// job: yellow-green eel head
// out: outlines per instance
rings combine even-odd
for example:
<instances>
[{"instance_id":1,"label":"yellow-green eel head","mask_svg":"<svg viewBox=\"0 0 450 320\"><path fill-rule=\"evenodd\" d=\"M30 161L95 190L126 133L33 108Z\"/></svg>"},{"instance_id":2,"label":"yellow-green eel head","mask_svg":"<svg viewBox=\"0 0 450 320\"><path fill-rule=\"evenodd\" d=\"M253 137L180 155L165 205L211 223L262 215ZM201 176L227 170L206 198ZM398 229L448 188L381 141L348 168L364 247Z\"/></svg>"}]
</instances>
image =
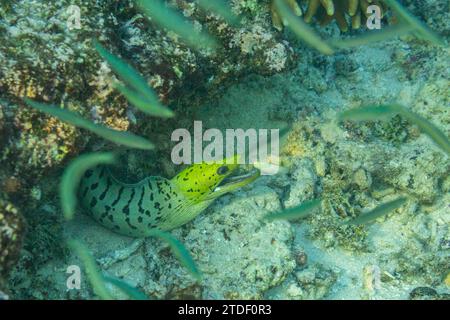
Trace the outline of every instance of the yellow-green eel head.
<instances>
[{"instance_id":1,"label":"yellow-green eel head","mask_svg":"<svg viewBox=\"0 0 450 320\"><path fill-rule=\"evenodd\" d=\"M150 176L135 184L126 184L113 177L107 167L101 166L86 171L79 187L79 197L82 204L88 214L105 227L121 234L134 237L147 237L153 229L166 230L176 228L192 220L211 204L215 199L224 194L246 185L255 180L260 174L259 170L253 170L249 173L238 176L234 175L238 169L237 156L220 162L200 163L191 165L169 180L158 176Z\"/></svg>"}]
</instances>

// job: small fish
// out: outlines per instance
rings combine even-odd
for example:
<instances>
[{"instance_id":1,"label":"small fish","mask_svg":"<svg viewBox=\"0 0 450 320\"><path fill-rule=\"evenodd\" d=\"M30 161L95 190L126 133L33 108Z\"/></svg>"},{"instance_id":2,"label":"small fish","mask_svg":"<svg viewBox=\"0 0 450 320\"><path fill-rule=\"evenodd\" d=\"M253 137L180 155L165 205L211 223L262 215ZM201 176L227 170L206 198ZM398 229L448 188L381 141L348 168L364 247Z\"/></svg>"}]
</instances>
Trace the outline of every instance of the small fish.
<instances>
[{"instance_id":1,"label":"small fish","mask_svg":"<svg viewBox=\"0 0 450 320\"><path fill-rule=\"evenodd\" d=\"M157 95L151 87L149 87L145 79L132 67L124 61L111 53L102 46L96 41L94 41L94 45L100 56L108 62L112 69L126 85L125 86L115 82L114 86L121 94L125 96L130 103L140 110L150 115L169 118L174 116L174 112L160 103Z\"/></svg>"},{"instance_id":2,"label":"small fish","mask_svg":"<svg viewBox=\"0 0 450 320\"><path fill-rule=\"evenodd\" d=\"M30 106L40 111L57 118L60 120L79 128L85 129L103 138L121 145L133 148L148 150L153 149L154 145L146 139L126 131L115 130L102 125L97 124L89 120L85 119L76 113L68 110L59 108L60 107L37 102L27 98L23 98L24 102Z\"/></svg>"},{"instance_id":3,"label":"small fish","mask_svg":"<svg viewBox=\"0 0 450 320\"><path fill-rule=\"evenodd\" d=\"M412 27L416 30L416 34L422 39L426 40L434 44L439 46L446 47L445 40L414 16L397 1L395 0L385 0L386 4L399 16L399 20L407 24Z\"/></svg>"},{"instance_id":4,"label":"small fish","mask_svg":"<svg viewBox=\"0 0 450 320\"><path fill-rule=\"evenodd\" d=\"M239 24L239 20L237 16L233 14L232 10L231 9L227 3L227 1L221 0L213 0L215 1L207 0L199 0L198 2L199 6L206 10L210 11L220 16L225 20L232 25L236 26Z\"/></svg>"},{"instance_id":5,"label":"small fish","mask_svg":"<svg viewBox=\"0 0 450 320\"><path fill-rule=\"evenodd\" d=\"M147 1L143 0L139 0L135 2L140 10L151 19L152 23L156 23L159 27L164 28L173 32L179 36L181 40L191 47L198 50L206 49L215 50L218 46L217 40L205 31L198 30L192 22L188 20L178 12L168 7L165 3L165 1L157 0Z\"/></svg>"},{"instance_id":6,"label":"small fish","mask_svg":"<svg viewBox=\"0 0 450 320\"><path fill-rule=\"evenodd\" d=\"M148 234L151 236L156 237L168 243L171 248L173 253L178 259L185 268L190 272L193 277L199 281L202 277L202 275L188 251L182 243L169 233L154 229Z\"/></svg>"},{"instance_id":7,"label":"small fish","mask_svg":"<svg viewBox=\"0 0 450 320\"><path fill-rule=\"evenodd\" d=\"M387 214L396 209L402 206L408 199L404 197L400 197L392 201L385 203L366 213L361 215L354 219L344 223L345 224L356 225L365 224L370 222L382 216Z\"/></svg>"},{"instance_id":8,"label":"small fish","mask_svg":"<svg viewBox=\"0 0 450 320\"><path fill-rule=\"evenodd\" d=\"M351 38L340 39L332 40L331 44L341 49L345 49L371 44L376 42L383 41L401 36L410 33L413 29L410 25L404 24L399 24L397 25L389 26L379 30L373 30Z\"/></svg>"},{"instance_id":9,"label":"small fish","mask_svg":"<svg viewBox=\"0 0 450 320\"><path fill-rule=\"evenodd\" d=\"M123 292L129 297L134 300L149 300L149 299L146 295L136 288L132 286L123 280L120 279L115 277L103 275L103 280L110 283L118 288Z\"/></svg>"},{"instance_id":10,"label":"small fish","mask_svg":"<svg viewBox=\"0 0 450 320\"><path fill-rule=\"evenodd\" d=\"M341 112L338 116L339 121L369 121L382 120L386 120L390 118L398 112L393 106L389 105L381 105L377 106L366 106L358 108L348 110Z\"/></svg>"},{"instance_id":11,"label":"small fish","mask_svg":"<svg viewBox=\"0 0 450 320\"><path fill-rule=\"evenodd\" d=\"M312 213L314 209L318 208L321 204L321 198L303 202L298 206L287 209L280 212L266 215L264 219L271 221L281 219L290 220L294 220L306 217L307 216Z\"/></svg>"},{"instance_id":12,"label":"small fish","mask_svg":"<svg viewBox=\"0 0 450 320\"><path fill-rule=\"evenodd\" d=\"M450 156L450 142L447 136L436 126L428 120L419 115L412 112L407 108L397 103L392 104L376 106L366 106L341 112L338 116L339 121L343 121L347 120L354 121L363 121L386 120L397 114L403 117L415 125L425 134L439 147Z\"/></svg>"},{"instance_id":13,"label":"small fish","mask_svg":"<svg viewBox=\"0 0 450 320\"><path fill-rule=\"evenodd\" d=\"M413 123L425 134L439 147L450 157L450 141L448 137L436 126L432 123L426 119L417 114L411 112L405 108L401 108L401 115Z\"/></svg>"}]
</instances>

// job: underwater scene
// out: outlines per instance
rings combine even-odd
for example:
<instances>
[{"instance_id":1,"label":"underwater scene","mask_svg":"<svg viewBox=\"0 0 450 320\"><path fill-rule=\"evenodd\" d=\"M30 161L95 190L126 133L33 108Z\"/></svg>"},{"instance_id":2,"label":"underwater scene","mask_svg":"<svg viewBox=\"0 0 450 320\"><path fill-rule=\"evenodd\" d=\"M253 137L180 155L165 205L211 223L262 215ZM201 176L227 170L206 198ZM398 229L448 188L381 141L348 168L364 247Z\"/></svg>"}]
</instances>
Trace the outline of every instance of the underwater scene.
<instances>
[{"instance_id":1,"label":"underwater scene","mask_svg":"<svg viewBox=\"0 0 450 320\"><path fill-rule=\"evenodd\" d=\"M450 5L448 0L29 0L16 1L0 0L0 300L450 300L450 121Z\"/></svg>"}]
</instances>

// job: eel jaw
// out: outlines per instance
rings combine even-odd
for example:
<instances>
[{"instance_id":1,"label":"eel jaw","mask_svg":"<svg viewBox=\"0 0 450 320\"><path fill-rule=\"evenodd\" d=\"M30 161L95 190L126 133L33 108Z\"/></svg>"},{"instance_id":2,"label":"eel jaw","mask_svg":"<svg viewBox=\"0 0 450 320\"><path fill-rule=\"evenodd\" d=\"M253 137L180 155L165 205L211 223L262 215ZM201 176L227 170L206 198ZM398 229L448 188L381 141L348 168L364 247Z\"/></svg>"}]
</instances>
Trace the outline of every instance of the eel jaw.
<instances>
[{"instance_id":1,"label":"eel jaw","mask_svg":"<svg viewBox=\"0 0 450 320\"><path fill-rule=\"evenodd\" d=\"M213 191L208 198L214 199L224 194L246 185L252 182L258 178L261 174L260 170L254 168L253 170L247 173L241 175L235 176L230 176L224 179Z\"/></svg>"}]
</instances>

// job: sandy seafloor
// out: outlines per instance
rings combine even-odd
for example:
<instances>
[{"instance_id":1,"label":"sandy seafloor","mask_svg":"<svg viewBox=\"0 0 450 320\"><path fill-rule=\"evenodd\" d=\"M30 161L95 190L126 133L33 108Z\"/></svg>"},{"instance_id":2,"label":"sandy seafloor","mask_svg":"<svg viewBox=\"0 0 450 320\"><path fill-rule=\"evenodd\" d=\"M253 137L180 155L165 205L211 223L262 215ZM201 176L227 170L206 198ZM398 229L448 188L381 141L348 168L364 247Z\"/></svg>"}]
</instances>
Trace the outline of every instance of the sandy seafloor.
<instances>
[{"instance_id":1,"label":"sandy seafloor","mask_svg":"<svg viewBox=\"0 0 450 320\"><path fill-rule=\"evenodd\" d=\"M287 123L293 126L281 154L284 171L274 176L264 176L242 189L221 197L192 222L172 233L186 245L204 276L203 282L197 283L170 253L167 246L153 239L137 240L117 235L103 228L79 211L75 220L64 229L64 237L82 239L92 251L103 271L124 279L153 298L254 299L375 299L447 298L450 290L450 195L449 158L414 126L398 117L386 122L354 123L337 124L336 116L339 111L367 104L380 104L397 101L433 122L448 136L450 132L449 69L448 49L437 49L425 43L408 38L408 42L396 40L358 48L326 57L304 47L299 50L300 63L295 69L269 77L249 75L225 90L221 96L207 101L200 107L186 112L180 126L191 126L193 120L201 120L206 128L276 128ZM93 298L93 292L84 277L81 290L66 291L67 265L80 263L72 254L50 257L34 274L27 274L26 251L11 276L9 289L19 297L34 298ZM369 225L360 227L342 226L341 222L400 195L408 196L408 202L399 209ZM307 218L297 222L264 222L260 218L268 213L295 206L306 200L318 197L323 199L322 208ZM128 170L133 171L139 161L129 160ZM124 298L118 290L111 288L115 297ZM138 172L136 176L143 178L149 172ZM39 211L55 210L44 205ZM150 156L149 162L158 160Z\"/></svg>"},{"instance_id":2,"label":"sandy seafloor","mask_svg":"<svg viewBox=\"0 0 450 320\"><path fill-rule=\"evenodd\" d=\"M382 45L360 48L349 54L329 59L329 68L317 69L307 63L301 64L295 71L269 78L253 77L227 91L225 98L217 102L218 108L205 105L203 119L213 127L279 127L281 120L293 121L298 126L311 126L316 136L304 139L291 135L287 146L284 146L285 156L293 148L288 160L311 166L290 171L287 178L291 190L280 199L288 207L317 195L327 196L323 189L326 176L321 170L329 170L330 162L336 162L345 170L340 179L360 186L346 191L345 197L373 196L376 188L387 190L396 185L399 189L389 190L388 194L414 194L433 197L433 205L422 205L413 200L403 209L365 228L365 250L346 249L339 245L341 241L357 247L360 239L350 233L345 235L346 239L334 240L335 234L328 232L326 223L319 231L314 226L315 218L292 224L294 238L291 249L305 253L308 258L307 266L316 264L331 271L335 277L326 292L321 292L321 284L326 283L326 279L316 280L321 277L316 270L293 272L280 287L269 291L268 298L384 299L408 299L410 291L416 287L429 285L422 275L433 276L433 264L440 260L444 271L450 267L448 246L450 213L448 189L448 159L444 154L431 156L437 150L427 138L421 136L408 143L393 145L381 137L371 138L368 143L355 138L346 130L336 125L335 116L337 112L348 107L363 104L380 104L397 101L411 107L420 114L428 115L435 114L442 130L449 131L448 61L437 59L434 67L423 61L421 66L412 64L409 70L396 61L396 55L408 52L411 48L399 41L391 41ZM396 274L400 263L415 265L411 274ZM448 294L448 286L438 281L435 286ZM414 80L405 79L407 72L418 72ZM432 172L442 172L434 183L430 181ZM339 181L328 182L330 188L339 188ZM406 175L415 181L411 184L402 182ZM269 186L277 177L265 177ZM380 149L389 154L388 159L378 153ZM356 182L363 169L364 173L362 182ZM434 251L433 257L426 257L428 250ZM407 155L420 154L419 159ZM311 239L310 233L320 233ZM384 177L394 172L394 176Z\"/></svg>"}]
</instances>

